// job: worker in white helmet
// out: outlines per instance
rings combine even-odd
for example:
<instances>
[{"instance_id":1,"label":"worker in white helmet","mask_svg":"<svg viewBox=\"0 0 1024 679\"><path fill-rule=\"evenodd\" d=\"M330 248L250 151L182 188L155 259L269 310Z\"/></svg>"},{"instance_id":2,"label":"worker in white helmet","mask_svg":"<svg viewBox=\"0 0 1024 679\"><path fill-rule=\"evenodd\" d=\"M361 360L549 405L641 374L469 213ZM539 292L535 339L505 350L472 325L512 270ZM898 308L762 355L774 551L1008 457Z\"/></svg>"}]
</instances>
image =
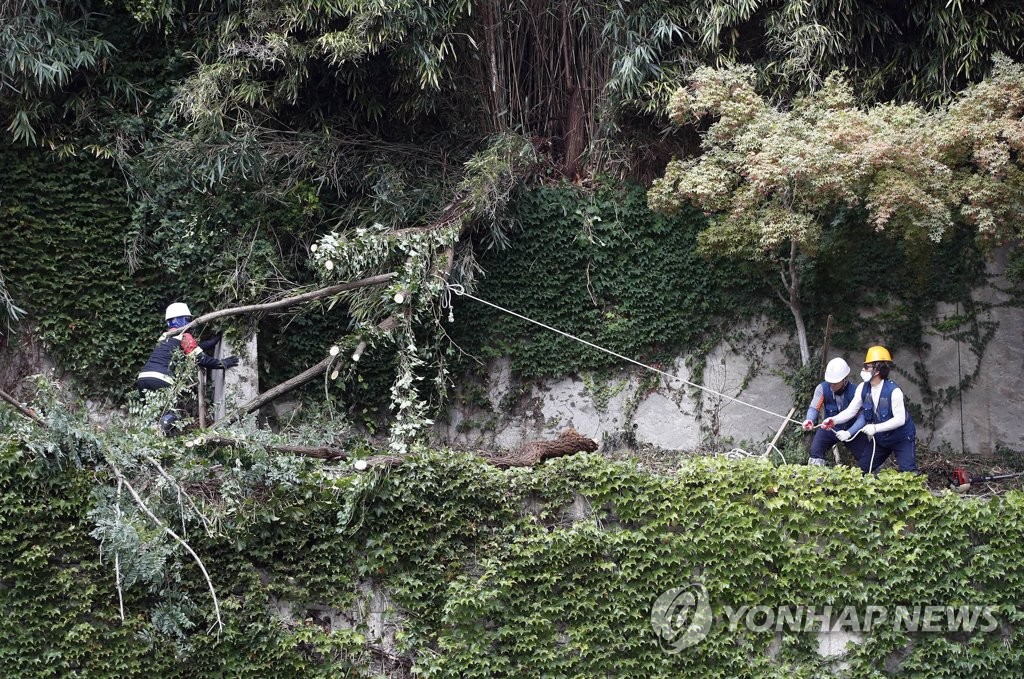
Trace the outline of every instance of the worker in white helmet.
<instances>
[{"instance_id":1,"label":"worker in white helmet","mask_svg":"<svg viewBox=\"0 0 1024 679\"><path fill-rule=\"evenodd\" d=\"M815 427L815 421L819 415L826 421L842 412L853 400L857 387L849 381L850 367L844 359L836 357L830 360L826 367L824 380L816 387L803 424L804 431L812 431ZM817 430L812 441L808 464L812 465L825 466L825 452L838 442L842 441L858 461L865 448L870 455L870 444L864 436L852 439L837 434L839 429L821 427Z\"/></svg>"},{"instance_id":2,"label":"worker in white helmet","mask_svg":"<svg viewBox=\"0 0 1024 679\"><path fill-rule=\"evenodd\" d=\"M190 334L181 330L191 321L192 315L187 305L176 301L167 307L165 313L167 329L160 337L148 360L137 378L137 386L144 400L147 392L171 387L174 383L172 364L176 351L180 349L184 355L196 355L198 366L209 369L227 369L236 366L239 362L237 357L233 356L218 359L210 355L220 340L219 336L199 342ZM161 418L161 426L165 433L169 433L175 418L173 413L167 412Z\"/></svg>"}]
</instances>

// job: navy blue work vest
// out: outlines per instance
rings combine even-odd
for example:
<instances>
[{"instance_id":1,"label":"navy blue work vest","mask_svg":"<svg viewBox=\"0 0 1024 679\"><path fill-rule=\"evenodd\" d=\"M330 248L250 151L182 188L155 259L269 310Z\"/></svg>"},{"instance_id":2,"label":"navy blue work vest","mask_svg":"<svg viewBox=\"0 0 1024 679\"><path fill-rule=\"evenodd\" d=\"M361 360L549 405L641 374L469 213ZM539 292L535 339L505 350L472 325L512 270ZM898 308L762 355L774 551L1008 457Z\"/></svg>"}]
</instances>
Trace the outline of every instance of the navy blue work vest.
<instances>
[{"instance_id":1,"label":"navy blue work vest","mask_svg":"<svg viewBox=\"0 0 1024 679\"><path fill-rule=\"evenodd\" d=\"M865 383L862 392L862 413L867 424L878 424L890 420L893 416L891 402L891 397L894 390L898 388L897 384L891 380L887 379L882 382L881 392L879 396L877 410L871 396L871 384ZM905 438L914 438L916 434L916 428L912 420L911 414L905 402L904 405L906 418L904 424L897 429L880 433L876 435L883 444L887 441L894 441Z\"/></svg>"},{"instance_id":2,"label":"navy blue work vest","mask_svg":"<svg viewBox=\"0 0 1024 679\"><path fill-rule=\"evenodd\" d=\"M835 416L844 409L840 407L828 382L822 382L821 387L823 395L823 417L827 418ZM846 386L839 392L843 397L845 405L849 405L855 395L856 387L853 383L848 382Z\"/></svg>"}]
</instances>

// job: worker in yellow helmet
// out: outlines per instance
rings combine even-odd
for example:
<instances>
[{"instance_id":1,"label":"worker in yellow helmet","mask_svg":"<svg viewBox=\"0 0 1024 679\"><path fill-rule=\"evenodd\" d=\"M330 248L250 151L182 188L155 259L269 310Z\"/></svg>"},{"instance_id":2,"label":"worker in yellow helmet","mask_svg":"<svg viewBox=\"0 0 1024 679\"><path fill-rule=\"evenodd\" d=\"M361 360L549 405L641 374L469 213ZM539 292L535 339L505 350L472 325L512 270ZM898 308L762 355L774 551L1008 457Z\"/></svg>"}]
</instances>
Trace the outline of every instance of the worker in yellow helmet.
<instances>
[{"instance_id":1,"label":"worker in yellow helmet","mask_svg":"<svg viewBox=\"0 0 1024 679\"><path fill-rule=\"evenodd\" d=\"M864 434L873 440L870 456L865 454L858 455L858 461L864 473L876 471L891 454L895 454L898 470L916 473L916 429L905 401L904 392L889 376L893 362L890 352L884 346L872 346L867 351L860 376L864 383L859 385L851 403L835 417L827 419L822 426L828 428L856 419L847 431L836 431L837 440L846 441L859 434Z\"/></svg>"}]
</instances>

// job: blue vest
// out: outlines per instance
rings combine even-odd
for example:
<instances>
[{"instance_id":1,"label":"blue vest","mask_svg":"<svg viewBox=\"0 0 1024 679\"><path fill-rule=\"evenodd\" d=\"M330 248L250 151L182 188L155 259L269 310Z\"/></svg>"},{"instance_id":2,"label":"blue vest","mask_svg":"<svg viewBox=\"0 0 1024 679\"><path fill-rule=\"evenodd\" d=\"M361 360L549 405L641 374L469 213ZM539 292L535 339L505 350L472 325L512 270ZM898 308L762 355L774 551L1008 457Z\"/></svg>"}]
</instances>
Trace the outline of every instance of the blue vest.
<instances>
[{"instance_id":1,"label":"blue vest","mask_svg":"<svg viewBox=\"0 0 1024 679\"><path fill-rule=\"evenodd\" d=\"M882 382L882 386L876 409L871 394L871 385L866 383L862 392L862 413L867 424L878 424L890 420L893 416L891 404L892 392L899 387L894 381L887 379ZM905 438L914 438L916 434L916 428L913 422L909 409L904 403L906 418L904 424L897 429L879 433L876 437L884 444L889 441L893 442Z\"/></svg>"},{"instance_id":2,"label":"blue vest","mask_svg":"<svg viewBox=\"0 0 1024 679\"><path fill-rule=\"evenodd\" d=\"M823 418L834 417L850 404L855 394L856 386L849 382L839 393L843 398L844 405L840 407L828 382L822 382L821 387L824 398L823 407Z\"/></svg>"}]
</instances>

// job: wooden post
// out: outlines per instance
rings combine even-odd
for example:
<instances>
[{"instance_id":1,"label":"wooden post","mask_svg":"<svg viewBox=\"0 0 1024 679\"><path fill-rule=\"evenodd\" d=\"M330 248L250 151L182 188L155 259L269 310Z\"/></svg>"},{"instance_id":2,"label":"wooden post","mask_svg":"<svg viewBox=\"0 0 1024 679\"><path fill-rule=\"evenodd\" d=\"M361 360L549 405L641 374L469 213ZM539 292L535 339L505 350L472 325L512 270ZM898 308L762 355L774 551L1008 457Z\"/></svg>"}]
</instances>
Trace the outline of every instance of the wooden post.
<instances>
[{"instance_id":1,"label":"wooden post","mask_svg":"<svg viewBox=\"0 0 1024 679\"><path fill-rule=\"evenodd\" d=\"M775 446L776 443L781 436L783 432L790 422L790 419L796 411L796 407L792 407L787 414L785 420L780 427L766 450L765 455L768 456L773 448L777 451L782 459L785 464L785 459Z\"/></svg>"},{"instance_id":2,"label":"wooden post","mask_svg":"<svg viewBox=\"0 0 1024 679\"><path fill-rule=\"evenodd\" d=\"M199 425L200 429L205 429L207 425L206 398L206 370L203 368L198 368L198 403Z\"/></svg>"}]
</instances>

